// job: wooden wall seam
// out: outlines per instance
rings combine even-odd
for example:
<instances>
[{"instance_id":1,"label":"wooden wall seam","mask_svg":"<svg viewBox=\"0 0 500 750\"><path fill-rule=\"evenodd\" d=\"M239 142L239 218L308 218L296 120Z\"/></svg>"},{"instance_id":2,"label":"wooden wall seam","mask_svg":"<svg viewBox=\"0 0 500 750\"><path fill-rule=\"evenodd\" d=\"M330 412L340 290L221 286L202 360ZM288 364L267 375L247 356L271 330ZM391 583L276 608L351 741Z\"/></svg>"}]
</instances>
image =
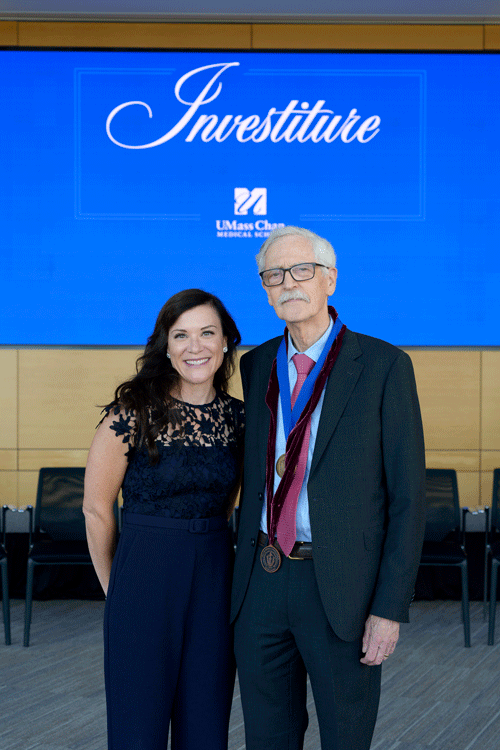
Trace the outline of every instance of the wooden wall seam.
<instances>
[{"instance_id":1,"label":"wooden wall seam","mask_svg":"<svg viewBox=\"0 0 500 750\"><path fill-rule=\"evenodd\" d=\"M16 350L16 417L17 421L16 428L16 467L15 490L15 503L18 508L20 507L19 478L19 436L20 414L20 363L19 350Z\"/></svg>"},{"instance_id":2,"label":"wooden wall seam","mask_svg":"<svg viewBox=\"0 0 500 750\"><path fill-rule=\"evenodd\" d=\"M250 49L250 24L159 23L143 22L65 22L42 22L20 21L19 26L19 46L48 47L104 48L177 49Z\"/></svg>"},{"instance_id":3,"label":"wooden wall seam","mask_svg":"<svg viewBox=\"0 0 500 750\"><path fill-rule=\"evenodd\" d=\"M484 26L484 44L485 50L500 50L500 24L496 25L486 24Z\"/></svg>"},{"instance_id":4,"label":"wooden wall seam","mask_svg":"<svg viewBox=\"0 0 500 750\"><path fill-rule=\"evenodd\" d=\"M14 21L7 21L3 20L5 21L0 21L0 45L5 46L9 46L13 47L18 46L17 27L18 23Z\"/></svg>"},{"instance_id":5,"label":"wooden wall seam","mask_svg":"<svg viewBox=\"0 0 500 750\"><path fill-rule=\"evenodd\" d=\"M482 417L483 413L483 353L481 350L480 354L479 365L479 470L481 473L482 467L482 456L483 438L482 429L483 421Z\"/></svg>"},{"instance_id":6,"label":"wooden wall seam","mask_svg":"<svg viewBox=\"0 0 500 750\"><path fill-rule=\"evenodd\" d=\"M184 23L112 22L24 21L6 22L0 31L0 42L7 45L39 47L138 48L154 49L169 48L216 49L260 49L399 50L416 50L481 51L500 48L500 27L483 24L290 24L248 23L233 24L213 23Z\"/></svg>"},{"instance_id":7,"label":"wooden wall seam","mask_svg":"<svg viewBox=\"0 0 500 750\"><path fill-rule=\"evenodd\" d=\"M254 35L254 49L302 49L391 50L415 50L430 51L434 50L467 51L471 50L482 51L484 47L484 38L483 25L408 24L263 24L255 24Z\"/></svg>"},{"instance_id":8,"label":"wooden wall seam","mask_svg":"<svg viewBox=\"0 0 500 750\"><path fill-rule=\"evenodd\" d=\"M19 471L19 436L20 414L20 365L19 350L16 350L16 383L17 415L16 438L16 471Z\"/></svg>"}]
</instances>

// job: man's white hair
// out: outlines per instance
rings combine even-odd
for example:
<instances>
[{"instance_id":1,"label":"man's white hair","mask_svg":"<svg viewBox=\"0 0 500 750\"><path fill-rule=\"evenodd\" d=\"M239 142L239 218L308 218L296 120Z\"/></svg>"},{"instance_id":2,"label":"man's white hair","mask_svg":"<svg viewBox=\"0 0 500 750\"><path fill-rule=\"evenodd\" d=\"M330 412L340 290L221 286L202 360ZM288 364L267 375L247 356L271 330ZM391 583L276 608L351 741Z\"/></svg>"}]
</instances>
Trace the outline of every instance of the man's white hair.
<instances>
[{"instance_id":1,"label":"man's white hair","mask_svg":"<svg viewBox=\"0 0 500 750\"><path fill-rule=\"evenodd\" d=\"M294 226L285 226L285 227L274 229L262 245L256 257L259 272L265 269L265 257L268 249L279 238L290 235L303 237L310 241L317 262L329 268L336 268L336 255L333 247L330 242L311 231L307 229ZM322 269L325 274L326 269Z\"/></svg>"}]
</instances>

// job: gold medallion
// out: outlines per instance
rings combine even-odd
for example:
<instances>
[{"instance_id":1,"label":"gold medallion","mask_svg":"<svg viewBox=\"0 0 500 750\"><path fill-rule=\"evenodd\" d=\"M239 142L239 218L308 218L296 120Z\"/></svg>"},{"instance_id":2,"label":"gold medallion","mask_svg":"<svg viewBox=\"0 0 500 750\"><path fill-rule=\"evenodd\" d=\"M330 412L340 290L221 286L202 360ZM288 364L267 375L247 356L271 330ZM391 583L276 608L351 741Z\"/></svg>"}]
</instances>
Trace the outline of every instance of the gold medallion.
<instances>
[{"instance_id":1,"label":"gold medallion","mask_svg":"<svg viewBox=\"0 0 500 750\"><path fill-rule=\"evenodd\" d=\"M268 545L262 549L260 556L260 560L262 566L266 572L273 573L277 571L280 567L281 563L281 557L279 552L274 546Z\"/></svg>"},{"instance_id":2,"label":"gold medallion","mask_svg":"<svg viewBox=\"0 0 500 750\"><path fill-rule=\"evenodd\" d=\"M285 471L286 455L284 454L278 458L276 465L276 471L279 477L283 477Z\"/></svg>"}]
</instances>

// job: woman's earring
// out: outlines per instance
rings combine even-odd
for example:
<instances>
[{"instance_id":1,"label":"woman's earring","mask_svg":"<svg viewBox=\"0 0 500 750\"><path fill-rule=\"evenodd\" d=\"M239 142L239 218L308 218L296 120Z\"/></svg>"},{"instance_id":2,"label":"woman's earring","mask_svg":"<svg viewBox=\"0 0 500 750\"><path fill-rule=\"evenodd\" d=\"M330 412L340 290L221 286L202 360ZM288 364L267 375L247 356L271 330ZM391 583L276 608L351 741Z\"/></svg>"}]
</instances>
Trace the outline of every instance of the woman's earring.
<instances>
[{"instance_id":1,"label":"woman's earring","mask_svg":"<svg viewBox=\"0 0 500 750\"><path fill-rule=\"evenodd\" d=\"M224 354L227 353L228 349L228 347L226 346L223 347L223 352Z\"/></svg>"},{"instance_id":2,"label":"woman's earring","mask_svg":"<svg viewBox=\"0 0 500 750\"><path fill-rule=\"evenodd\" d=\"M166 354L167 358L169 358L170 360L170 355L167 351Z\"/></svg>"}]
</instances>

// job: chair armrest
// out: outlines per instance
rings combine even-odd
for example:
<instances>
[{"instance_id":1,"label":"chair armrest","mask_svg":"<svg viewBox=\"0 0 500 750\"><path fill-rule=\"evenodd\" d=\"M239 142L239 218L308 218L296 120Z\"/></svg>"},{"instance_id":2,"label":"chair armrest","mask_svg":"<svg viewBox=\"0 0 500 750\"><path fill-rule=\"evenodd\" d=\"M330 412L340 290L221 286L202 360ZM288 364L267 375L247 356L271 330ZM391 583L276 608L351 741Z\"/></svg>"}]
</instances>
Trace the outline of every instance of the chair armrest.
<instances>
[{"instance_id":1,"label":"chair armrest","mask_svg":"<svg viewBox=\"0 0 500 750\"><path fill-rule=\"evenodd\" d=\"M462 510L462 524L461 545L465 552L465 544L466 524L466 517L469 512L469 508L467 507L463 507Z\"/></svg>"}]
</instances>

